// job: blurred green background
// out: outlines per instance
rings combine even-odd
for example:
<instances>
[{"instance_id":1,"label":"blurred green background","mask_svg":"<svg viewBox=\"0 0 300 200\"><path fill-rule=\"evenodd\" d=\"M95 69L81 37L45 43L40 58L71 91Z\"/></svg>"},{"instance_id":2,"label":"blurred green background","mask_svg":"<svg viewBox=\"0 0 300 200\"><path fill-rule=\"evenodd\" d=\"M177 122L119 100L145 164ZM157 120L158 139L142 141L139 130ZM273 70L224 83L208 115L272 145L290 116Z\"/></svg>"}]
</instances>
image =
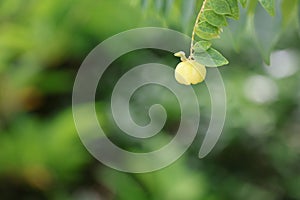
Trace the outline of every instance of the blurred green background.
<instances>
[{"instance_id":1,"label":"blurred green background","mask_svg":"<svg viewBox=\"0 0 300 200\"><path fill-rule=\"evenodd\" d=\"M71 108L72 87L78 69L89 52L102 41L115 34L132 28L149 26L166 27L189 34L202 1L166 1L168 4L157 1L122 0L62 0L1 0L0 5L0 200L27 200L44 199L64 200L68 199L89 200L111 199L126 200L176 200L230 200L234 199L253 200L300 200L300 114L300 42L297 17L287 10L273 18L269 17L262 9L258 8L255 15L242 8L241 20L230 22L230 29L225 29L221 39L216 41L214 45L229 59L230 65L220 68L225 84L228 100L228 109L225 127L221 138L214 150L204 159L198 159L197 155L210 118L210 101L205 84L194 86L199 99L201 111L201 122L199 134L194 143L184 156L170 166L159 171L145 174L129 174L116 171L104 166L91 156L81 143L74 126ZM169 92L156 87L146 87L137 92L131 105L134 118L141 123L147 123L147 106L158 102L165 106L169 115L166 126L161 134L146 144L147 148L140 147L138 143L125 138L113 122L110 112L110 96L114 85L120 76L136 65L156 61L175 67L179 60L169 53L152 50L143 50L128 54L118 59L107 72L102 84L102 89L97 96L97 111L101 124L114 142L125 149L156 149L167 143L172 137L180 121L179 106L174 96ZM263 64L272 48L271 65L267 66ZM273 25L274 19L279 19L280 26ZM258 43L261 48L256 48L254 43Z\"/></svg>"}]
</instances>

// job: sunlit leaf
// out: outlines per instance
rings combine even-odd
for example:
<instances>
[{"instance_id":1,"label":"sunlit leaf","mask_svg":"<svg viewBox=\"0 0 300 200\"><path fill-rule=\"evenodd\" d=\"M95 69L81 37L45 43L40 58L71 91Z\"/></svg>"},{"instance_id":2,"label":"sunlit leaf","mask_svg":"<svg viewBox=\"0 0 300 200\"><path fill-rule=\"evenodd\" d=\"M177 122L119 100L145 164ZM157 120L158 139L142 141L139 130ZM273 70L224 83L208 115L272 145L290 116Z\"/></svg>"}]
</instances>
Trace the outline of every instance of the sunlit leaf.
<instances>
[{"instance_id":1,"label":"sunlit leaf","mask_svg":"<svg viewBox=\"0 0 300 200\"><path fill-rule=\"evenodd\" d=\"M214 26L220 27L225 26L227 26L227 22L225 17L224 15L220 15L216 13L212 10L205 10L204 12L204 16L207 22Z\"/></svg>"},{"instance_id":2,"label":"sunlit leaf","mask_svg":"<svg viewBox=\"0 0 300 200\"><path fill-rule=\"evenodd\" d=\"M218 14L232 14L231 11L230 6L226 0L212 0L208 1L211 8Z\"/></svg>"},{"instance_id":3,"label":"sunlit leaf","mask_svg":"<svg viewBox=\"0 0 300 200\"><path fill-rule=\"evenodd\" d=\"M227 0L227 1L229 5L231 10L231 14L229 15L228 16L233 18L237 20L238 18L239 20L239 10L238 1L236 0Z\"/></svg>"},{"instance_id":4,"label":"sunlit leaf","mask_svg":"<svg viewBox=\"0 0 300 200\"><path fill-rule=\"evenodd\" d=\"M194 47L195 52L199 52L203 51L202 52L207 50L211 47L212 43L208 41L202 41L204 40L197 42L194 46Z\"/></svg>"},{"instance_id":5,"label":"sunlit leaf","mask_svg":"<svg viewBox=\"0 0 300 200\"><path fill-rule=\"evenodd\" d=\"M260 3L271 16L274 16L275 14L275 0L259 0Z\"/></svg>"},{"instance_id":6,"label":"sunlit leaf","mask_svg":"<svg viewBox=\"0 0 300 200\"><path fill-rule=\"evenodd\" d=\"M201 38L206 40L210 40L216 38L218 38L220 33L220 30L216 27L212 25L207 22L202 22L199 24L198 25L196 29L196 32L197 36Z\"/></svg>"},{"instance_id":7,"label":"sunlit leaf","mask_svg":"<svg viewBox=\"0 0 300 200\"><path fill-rule=\"evenodd\" d=\"M203 52L204 51L196 52L195 50L195 54L194 56L195 60L201 64L202 64L208 67L217 67L225 65L229 63L227 59L220 53L216 50L212 48L209 48L207 51Z\"/></svg>"}]
</instances>

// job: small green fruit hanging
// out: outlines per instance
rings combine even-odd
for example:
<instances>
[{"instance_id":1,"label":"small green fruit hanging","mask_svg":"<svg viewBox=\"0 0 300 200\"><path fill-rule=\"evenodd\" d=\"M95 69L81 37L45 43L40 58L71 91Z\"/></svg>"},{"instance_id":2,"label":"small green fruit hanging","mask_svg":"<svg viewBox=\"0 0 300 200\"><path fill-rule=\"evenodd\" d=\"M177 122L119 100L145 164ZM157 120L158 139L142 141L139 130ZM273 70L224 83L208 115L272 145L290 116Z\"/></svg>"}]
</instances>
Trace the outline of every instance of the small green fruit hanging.
<instances>
[{"instance_id":1,"label":"small green fruit hanging","mask_svg":"<svg viewBox=\"0 0 300 200\"><path fill-rule=\"evenodd\" d=\"M182 62L178 64L175 70L175 77L178 82L185 85L197 84L203 82L206 76L206 67L217 67L225 65L229 63L227 59L220 53L216 50L211 47L212 45L211 40L219 38L222 31L223 31L222 27L227 26L226 16L235 19L239 19L239 9L237 0L204 0L200 11L198 15L193 29L190 52L190 56L187 58L184 52L181 51L173 55L181 58ZM195 37L198 37L198 42L195 43Z\"/></svg>"},{"instance_id":2,"label":"small green fruit hanging","mask_svg":"<svg viewBox=\"0 0 300 200\"><path fill-rule=\"evenodd\" d=\"M195 61L196 60L187 59L184 52L179 52L175 54L175 56L180 57L182 62L180 62L177 66L175 70L175 77L178 83L186 85L197 84L203 81L205 81L204 80L206 76L206 70L205 66Z\"/></svg>"}]
</instances>

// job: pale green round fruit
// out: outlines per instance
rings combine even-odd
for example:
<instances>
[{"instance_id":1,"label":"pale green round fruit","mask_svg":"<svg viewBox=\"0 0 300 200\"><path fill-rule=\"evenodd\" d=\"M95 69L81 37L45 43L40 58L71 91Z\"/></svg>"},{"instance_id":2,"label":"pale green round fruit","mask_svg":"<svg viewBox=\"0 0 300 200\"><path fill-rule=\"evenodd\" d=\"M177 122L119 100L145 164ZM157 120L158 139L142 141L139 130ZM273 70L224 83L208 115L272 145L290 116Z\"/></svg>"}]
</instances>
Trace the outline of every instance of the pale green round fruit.
<instances>
[{"instance_id":1,"label":"pale green round fruit","mask_svg":"<svg viewBox=\"0 0 300 200\"><path fill-rule=\"evenodd\" d=\"M178 83L186 85L197 84L203 81L204 81L207 72L205 66L193 60L187 60L178 64L175 70L175 77Z\"/></svg>"}]
</instances>

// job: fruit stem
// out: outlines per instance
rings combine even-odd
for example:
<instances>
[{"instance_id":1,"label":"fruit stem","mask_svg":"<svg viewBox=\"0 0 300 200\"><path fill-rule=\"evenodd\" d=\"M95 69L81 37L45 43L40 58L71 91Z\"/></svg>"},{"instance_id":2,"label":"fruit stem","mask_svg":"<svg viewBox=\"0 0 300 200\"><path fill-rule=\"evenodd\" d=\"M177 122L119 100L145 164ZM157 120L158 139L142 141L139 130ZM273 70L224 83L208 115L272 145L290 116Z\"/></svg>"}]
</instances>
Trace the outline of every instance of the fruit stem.
<instances>
[{"instance_id":1,"label":"fruit stem","mask_svg":"<svg viewBox=\"0 0 300 200\"><path fill-rule=\"evenodd\" d=\"M183 51L182 51L175 53L174 56L179 57L180 57L182 62L184 62L188 60L188 59Z\"/></svg>"},{"instance_id":2,"label":"fruit stem","mask_svg":"<svg viewBox=\"0 0 300 200\"><path fill-rule=\"evenodd\" d=\"M192 34L191 43L190 54L189 59L193 59L193 50L195 39L195 35L196 29L198 25L197 25L200 19L201 14L204 12L205 7L208 0L204 0L202 4L202 6L200 10L196 19Z\"/></svg>"}]
</instances>

